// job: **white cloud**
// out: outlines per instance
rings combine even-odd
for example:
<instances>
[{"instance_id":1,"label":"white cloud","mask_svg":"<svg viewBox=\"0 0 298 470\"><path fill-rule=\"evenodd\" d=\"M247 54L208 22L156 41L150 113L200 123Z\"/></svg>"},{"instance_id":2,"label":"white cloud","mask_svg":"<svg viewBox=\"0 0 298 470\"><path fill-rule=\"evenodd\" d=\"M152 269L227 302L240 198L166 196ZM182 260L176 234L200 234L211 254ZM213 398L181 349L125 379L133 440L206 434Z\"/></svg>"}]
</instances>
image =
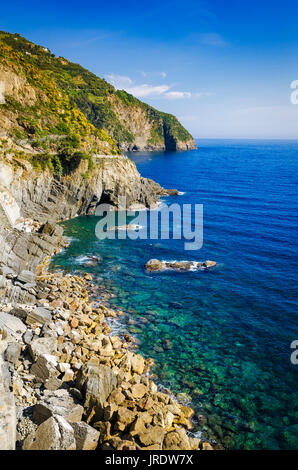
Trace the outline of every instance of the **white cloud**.
<instances>
[{"instance_id":1,"label":"white cloud","mask_svg":"<svg viewBox=\"0 0 298 470\"><path fill-rule=\"evenodd\" d=\"M153 96L160 96L166 92L170 89L170 85L160 85L140 84L136 84L130 77L114 74L106 74L105 77L116 89L122 89L135 96L140 98L144 97Z\"/></svg>"},{"instance_id":2,"label":"white cloud","mask_svg":"<svg viewBox=\"0 0 298 470\"><path fill-rule=\"evenodd\" d=\"M135 85L131 87L125 87L124 89L129 93L137 97L158 96L162 95L170 89L171 88L167 85L160 85L154 86L147 84L143 84L139 85Z\"/></svg>"},{"instance_id":3,"label":"white cloud","mask_svg":"<svg viewBox=\"0 0 298 470\"><path fill-rule=\"evenodd\" d=\"M192 94L189 92L176 91L173 91L165 93L165 97L168 99L183 99L187 98L187 99L191 98Z\"/></svg>"},{"instance_id":4,"label":"white cloud","mask_svg":"<svg viewBox=\"0 0 298 470\"><path fill-rule=\"evenodd\" d=\"M216 33L205 33L207 34L202 34L199 39L202 44L217 47L225 47L229 46L229 44L220 34Z\"/></svg>"},{"instance_id":5,"label":"white cloud","mask_svg":"<svg viewBox=\"0 0 298 470\"><path fill-rule=\"evenodd\" d=\"M111 73L105 75L106 80L112 84L116 89L122 89L138 98L153 97L160 97L173 100L176 99L182 99L199 98L203 96L208 96L212 93L192 93L188 91L168 91L174 86L165 84L153 85L147 83L141 84L136 83L128 76ZM165 78L167 73L162 72L158 74L161 75ZM145 71L140 73L145 76Z\"/></svg>"}]
</instances>

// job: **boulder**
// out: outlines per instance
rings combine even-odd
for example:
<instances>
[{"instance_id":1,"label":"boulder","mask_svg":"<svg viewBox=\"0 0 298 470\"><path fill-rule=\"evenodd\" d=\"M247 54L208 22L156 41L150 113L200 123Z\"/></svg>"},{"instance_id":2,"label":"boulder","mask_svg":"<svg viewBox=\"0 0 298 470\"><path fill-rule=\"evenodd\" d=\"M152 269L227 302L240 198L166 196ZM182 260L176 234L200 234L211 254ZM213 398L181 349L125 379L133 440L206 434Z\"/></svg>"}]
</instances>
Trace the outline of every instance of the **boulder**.
<instances>
[{"instance_id":1,"label":"boulder","mask_svg":"<svg viewBox=\"0 0 298 470\"><path fill-rule=\"evenodd\" d=\"M145 265L146 270L151 272L160 271L165 268L162 262L156 259L150 259Z\"/></svg>"},{"instance_id":2,"label":"boulder","mask_svg":"<svg viewBox=\"0 0 298 470\"><path fill-rule=\"evenodd\" d=\"M128 352L128 356L130 363L131 367L131 371L136 373L140 375L142 375L143 371L144 371L145 363L144 358L140 355L135 354L131 352Z\"/></svg>"},{"instance_id":3,"label":"boulder","mask_svg":"<svg viewBox=\"0 0 298 470\"><path fill-rule=\"evenodd\" d=\"M52 416L41 424L34 433L30 434L25 440L23 444L23 450L76 450L76 443L74 430L70 424L61 416L57 415L58 416Z\"/></svg>"},{"instance_id":4,"label":"boulder","mask_svg":"<svg viewBox=\"0 0 298 470\"><path fill-rule=\"evenodd\" d=\"M132 393L132 397L135 399L139 399L143 397L146 393L147 392L147 388L144 384L138 383L140 384L134 384L131 389Z\"/></svg>"},{"instance_id":5,"label":"boulder","mask_svg":"<svg viewBox=\"0 0 298 470\"><path fill-rule=\"evenodd\" d=\"M152 445L157 444L161 446L163 441L165 432L163 428L159 426L149 426L143 433L139 434L139 439L142 444L147 447Z\"/></svg>"},{"instance_id":6,"label":"boulder","mask_svg":"<svg viewBox=\"0 0 298 470\"><path fill-rule=\"evenodd\" d=\"M0 332L3 331L9 336L10 336L18 341L20 341L27 328L26 326L20 319L13 316L9 314L4 312L0 312Z\"/></svg>"},{"instance_id":7,"label":"boulder","mask_svg":"<svg viewBox=\"0 0 298 470\"><path fill-rule=\"evenodd\" d=\"M59 372L56 367L57 367L57 360L56 356L51 355L47 354L43 354L38 356L37 360L32 366L30 371L37 379L39 382L43 383L52 378L58 378Z\"/></svg>"},{"instance_id":8,"label":"boulder","mask_svg":"<svg viewBox=\"0 0 298 470\"><path fill-rule=\"evenodd\" d=\"M41 423L46 420L50 417L54 415L62 416L70 422L76 422L81 421L84 410L82 406L75 401L73 397L69 394L67 390L63 389L60 389L55 391L45 391L44 394L45 394L34 408L33 415L34 419L39 423Z\"/></svg>"},{"instance_id":9,"label":"boulder","mask_svg":"<svg viewBox=\"0 0 298 470\"><path fill-rule=\"evenodd\" d=\"M100 434L98 431L86 423L84 422L77 422L75 423L71 423L72 429L73 427L76 443L76 450L95 450L97 446Z\"/></svg>"},{"instance_id":10,"label":"boulder","mask_svg":"<svg viewBox=\"0 0 298 470\"><path fill-rule=\"evenodd\" d=\"M30 271L26 270L22 270L20 274L17 277L18 281L20 281L26 284L27 283L35 283L36 278L36 274Z\"/></svg>"},{"instance_id":11,"label":"boulder","mask_svg":"<svg viewBox=\"0 0 298 470\"><path fill-rule=\"evenodd\" d=\"M57 347L58 343L56 338L48 336L48 337L37 338L32 341L29 346L29 352L33 360L36 361L37 359L40 355L45 355L49 354L50 355L57 351Z\"/></svg>"},{"instance_id":12,"label":"boulder","mask_svg":"<svg viewBox=\"0 0 298 470\"><path fill-rule=\"evenodd\" d=\"M116 376L112 370L106 366L93 364L86 364L79 372L77 380L77 386L83 393L85 398L84 405L85 411L90 421L92 413L92 419L100 419L102 415L103 405L111 393L117 386L117 380Z\"/></svg>"},{"instance_id":13,"label":"boulder","mask_svg":"<svg viewBox=\"0 0 298 470\"><path fill-rule=\"evenodd\" d=\"M117 415L117 421L115 427L115 429L120 431L124 431L128 425L129 425L134 421L136 414L136 413L132 411L125 407L120 406L118 410Z\"/></svg>"},{"instance_id":14,"label":"boulder","mask_svg":"<svg viewBox=\"0 0 298 470\"><path fill-rule=\"evenodd\" d=\"M22 348L21 344L19 343L13 342L8 345L6 350L5 353L5 357L6 361L14 365L16 364L19 358Z\"/></svg>"},{"instance_id":15,"label":"boulder","mask_svg":"<svg viewBox=\"0 0 298 470\"><path fill-rule=\"evenodd\" d=\"M51 311L45 308L41 307L36 307L33 311L29 312L26 319L26 324L31 325L37 323L43 325L50 322L52 320L52 316Z\"/></svg>"},{"instance_id":16,"label":"boulder","mask_svg":"<svg viewBox=\"0 0 298 470\"><path fill-rule=\"evenodd\" d=\"M190 438L188 437L184 428L178 428L173 431L166 434L163 444L163 450L197 450L199 446L200 440L196 438Z\"/></svg>"}]
</instances>

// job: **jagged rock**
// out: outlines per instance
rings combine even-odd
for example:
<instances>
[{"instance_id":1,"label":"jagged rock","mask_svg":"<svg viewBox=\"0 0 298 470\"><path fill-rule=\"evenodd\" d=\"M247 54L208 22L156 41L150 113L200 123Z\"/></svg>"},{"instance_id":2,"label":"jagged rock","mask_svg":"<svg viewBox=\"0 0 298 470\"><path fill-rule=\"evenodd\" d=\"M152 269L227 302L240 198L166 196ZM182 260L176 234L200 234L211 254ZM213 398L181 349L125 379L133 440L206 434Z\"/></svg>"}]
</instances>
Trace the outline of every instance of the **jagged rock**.
<instances>
[{"instance_id":1,"label":"jagged rock","mask_svg":"<svg viewBox=\"0 0 298 470\"><path fill-rule=\"evenodd\" d=\"M132 424L130 428L130 434L133 436L141 434L145 432L146 430L146 425L150 424L152 421L152 416L147 412L142 412L138 414L136 419Z\"/></svg>"},{"instance_id":2,"label":"jagged rock","mask_svg":"<svg viewBox=\"0 0 298 470\"><path fill-rule=\"evenodd\" d=\"M83 391L85 397L84 406L87 416L91 419L90 415L92 414L92 419L100 419L103 406L110 394L117 386L117 379L113 371L105 366L88 364L83 366L78 375L77 384L78 388Z\"/></svg>"},{"instance_id":3,"label":"jagged rock","mask_svg":"<svg viewBox=\"0 0 298 470\"><path fill-rule=\"evenodd\" d=\"M178 428L174 431L170 432L166 434L163 444L163 449L168 450L194 450L198 449L200 441L196 438L190 438L188 437L184 428Z\"/></svg>"},{"instance_id":4,"label":"jagged rock","mask_svg":"<svg viewBox=\"0 0 298 470\"><path fill-rule=\"evenodd\" d=\"M29 312L26 319L26 323L29 325L36 323L43 325L51 321L52 319L52 315L50 311L49 310L42 307L36 307L33 311Z\"/></svg>"},{"instance_id":5,"label":"jagged rock","mask_svg":"<svg viewBox=\"0 0 298 470\"><path fill-rule=\"evenodd\" d=\"M27 329L23 336L23 342L27 345L28 345L32 342L33 338L33 334L32 330L28 329Z\"/></svg>"},{"instance_id":6,"label":"jagged rock","mask_svg":"<svg viewBox=\"0 0 298 470\"><path fill-rule=\"evenodd\" d=\"M9 344L5 352L5 360L14 365L16 364L19 358L22 348L21 344L19 343L14 342Z\"/></svg>"},{"instance_id":7,"label":"jagged rock","mask_svg":"<svg viewBox=\"0 0 298 470\"><path fill-rule=\"evenodd\" d=\"M46 389L51 391L55 391L60 388L63 382L61 380L56 377L52 377L50 378L44 382L44 385Z\"/></svg>"},{"instance_id":8,"label":"jagged rock","mask_svg":"<svg viewBox=\"0 0 298 470\"><path fill-rule=\"evenodd\" d=\"M128 425L129 425L134 421L136 414L134 411L132 411L125 407L119 407L117 414L117 418L115 428L116 429L120 431L124 431Z\"/></svg>"},{"instance_id":9,"label":"jagged rock","mask_svg":"<svg viewBox=\"0 0 298 470\"><path fill-rule=\"evenodd\" d=\"M159 426L149 426L144 432L139 435L139 439L141 443L145 446L150 446L156 444L161 445L163 441L165 432L163 428Z\"/></svg>"},{"instance_id":10,"label":"jagged rock","mask_svg":"<svg viewBox=\"0 0 298 470\"><path fill-rule=\"evenodd\" d=\"M10 336L14 338L19 341L21 339L27 328L21 320L11 315L4 312L0 312L0 331L4 331Z\"/></svg>"},{"instance_id":11,"label":"jagged rock","mask_svg":"<svg viewBox=\"0 0 298 470\"><path fill-rule=\"evenodd\" d=\"M73 427L76 443L76 450L95 450L97 446L99 438L100 433L95 429L86 423L84 422L79 422L75 423L71 423L72 429Z\"/></svg>"},{"instance_id":12,"label":"jagged rock","mask_svg":"<svg viewBox=\"0 0 298 470\"><path fill-rule=\"evenodd\" d=\"M32 358L35 362L37 360L38 356L42 355L53 354L57 349L57 344L58 346L57 340L56 338L48 336L48 337L37 338L32 341L29 346L29 351Z\"/></svg>"},{"instance_id":13,"label":"jagged rock","mask_svg":"<svg viewBox=\"0 0 298 470\"><path fill-rule=\"evenodd\" d=\"M74 430L70 424L61 416L57 415L49 418L45 421L37 428L36 432L28 436L23 443L23 450L76 450L76 443Z\"/></svg>"},{"instance_id":14,"label":"jagged rock","mask_svg":"<svg viewBox=\"0 0 298 470\"><path fill-rule=\"evenodd\" d=\"M131 391L132 389L132 397L136 399L140 399L141 398L145 395L147 391L147 387L143 384L139 383L132 386Z\"/></svg>"},{"instance_id":15,"label":"jagged rock","mask_svg":"<svg viewBox=\"0 0 298 470\"><path fill-rule=\"evenodd\" d=\"M110 395L108 399L109 404L110 403L114 403L117 405L121 405L125 399L125 397L123 393L119 390L114 390Z\"/></svg>"},{"instance_id":16,"label":"jagged rock","mask_svg":"<svg viewBox=\"0 0 298 470\"><path fill-rule=\"evenodd\" d=\"M81 421L84 410L80 404L76 403L72 396L64 389L60 389L52 392L50 391L45 391L45 396L36 404L34 408L33 415L34 419L40 424L51 416L56 415L62 416L70 422L76 422Z\"/></svg>"},{"instance_id":17,"label":"jagged rock","mask_svg":"<svg viewBox=\"0 0 298 470\"><path fill-rule=\"evenodd\" d=\"M58 378L59 372L56 367L57 367L57 359L55 356L47 354L43 354L38 356L37 360L32 366L30 371L37 379L39 382L43 383L52 378Z\"/></svg>"}]
</instances>

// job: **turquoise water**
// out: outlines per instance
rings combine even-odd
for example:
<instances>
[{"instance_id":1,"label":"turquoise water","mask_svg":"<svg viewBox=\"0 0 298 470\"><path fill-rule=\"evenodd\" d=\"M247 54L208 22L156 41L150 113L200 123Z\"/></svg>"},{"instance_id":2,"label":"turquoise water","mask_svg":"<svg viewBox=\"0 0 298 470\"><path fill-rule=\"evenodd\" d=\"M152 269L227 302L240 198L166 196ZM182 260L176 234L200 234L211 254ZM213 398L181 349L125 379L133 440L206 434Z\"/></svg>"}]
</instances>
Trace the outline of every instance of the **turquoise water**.
<instances>
[{"instance_id":1,"label":"turquoise water","mask_svg":"<svg viewBox=\"0 0 298 470\"><path fill-rule=\"evenodd\" d=\"M135 153L131 155L142 175L155 179L165 187L177 189L185 194L164 199L165 203L200 203L204 205L204 245L199 251L184 251L184 240L98 240L94 234L98 217L80 217L63 224L66 233L72 240L69 248L55 257L51 266L73 272L91 272L99 286L117 295L110 300L113 305L124 309L128 314L118 326L119 331L129 331L137 337L142 355L153 357L156 363L154 372L161 383L176 392L184 392L190 395L195 412L195 430L231 449L298 449L297 365L291 365L291 341L298 339L297 292L297 194L298 142L215 141L200 141L198 151L171 153ZM154 257L163 260L215 260L219 264L214 270L182 273L166 272L148 275L144 269L145 262ZM100 255L101 262L92 267L85 264L85 255Z\"/></svg>"}]
</instances>

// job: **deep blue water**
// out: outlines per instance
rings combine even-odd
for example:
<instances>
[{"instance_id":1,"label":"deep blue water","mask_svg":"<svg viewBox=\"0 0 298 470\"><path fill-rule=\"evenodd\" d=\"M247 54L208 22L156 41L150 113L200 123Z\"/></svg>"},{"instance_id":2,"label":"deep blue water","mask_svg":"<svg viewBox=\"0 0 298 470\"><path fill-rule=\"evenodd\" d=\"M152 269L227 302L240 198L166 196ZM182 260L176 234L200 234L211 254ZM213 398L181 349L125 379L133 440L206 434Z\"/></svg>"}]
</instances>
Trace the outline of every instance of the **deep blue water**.
<instances>
[{"instance_id":1,"label":"deep blue water","mask_svg":"<svg viewBox=\"0 0 298 470\"><path fill-rule=\"evenodd\" d=\"M298 365L291 365L291 342L298 338L297 291L297 196L298 142L260 141L213 141L198 141L198 150L189 152L135 153L131 155L142 175L156 180L165 187L178 189L186 194L163 199L166 204L200 203L204 205L204 245L199 251L184 251L184 240L97 240L94 232L98 217L81 217L64 224L67 235L73 238L70 247L54 259L52 266L72 271L88 271L94 274L98 284L117 295L111 302L129 313L119 327L137 336L142 354L155 358L157 379L176 392L184 392L192 397L192 406L196 409L195 429L228 448L261 449L298 449L298 405L297 401ZM182 273L166 272L152 275L145 272L144 265L152 257L164 260L215 260L219 265L214 270ZM99 254L102 260L97 266L85 266L81 257L87 254ZM170 340L171 349L165 349L164 339ZM135 320L135 325L125 324L129 317Z\"/></svg>"}]
</instances>

